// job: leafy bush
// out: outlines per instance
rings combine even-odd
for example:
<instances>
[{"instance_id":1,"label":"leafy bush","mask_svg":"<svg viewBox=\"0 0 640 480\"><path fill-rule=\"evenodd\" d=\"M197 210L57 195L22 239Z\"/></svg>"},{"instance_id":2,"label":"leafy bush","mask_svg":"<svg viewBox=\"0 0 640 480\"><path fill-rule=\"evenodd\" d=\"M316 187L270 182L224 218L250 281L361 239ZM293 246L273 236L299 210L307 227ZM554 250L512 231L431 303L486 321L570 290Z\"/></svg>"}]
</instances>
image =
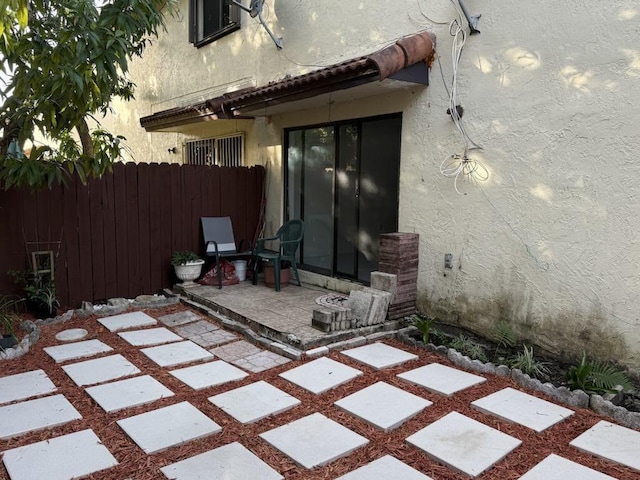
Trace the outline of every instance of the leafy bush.
<instances>
[{"instance_id":1,"label":"leafy bush","mask_svg":"<svg viewBox=\"0 0 640 480\"><path fill-rule=\"evenodd\" d=\"M540 379L545 378L550 373L547 367L548 363L536 360L534 356L534 352L533 347L528 348L526 345L523 345L523 352L518 353L515 359L511 363L510 367L518 369L530 376Z\"/></svg>"},{"instance_id":2,"label":"leafy bush","mask_svg":"<svg viewBox=\"0 0 640 480\"><path fill-rule=\"evenodd\" d=\"M484 348L480 345L476 343L470 338L462 334L457 337L450 343L450 347L453 348L462 354L469 357L469 358L478 360L482 362L487 362L487 357Z\"/></svg>"},{"instance_id":3,"label":"leafy bush","mask_svg":"<svg viewBox=\"0 0 640 480\"><path fill-rule=\"evenodd\" d=\"M5 335L14 335L14 322L17 317L15 313L15 308L18 302L19 301L9 296L3 295L0 298L0 334Z\"/></svg>"},{"instance_id":4,"label":"leafy bush","mask_svg":"<svg viewBox=\"0 0 640 480\"><path fill-rule=\"evenodd\" d=\"M429 319L422 317L416 317L415 324L416 328L421 332L423 337L423 341L425 344L429 343L429 339L431 328L434 322L434 319Z\"/></svg>"},{"instance_id":5,"label":"leafy bush","mask_svg":"<svg viewBox=\"0 0 640 480\"><path fill-rule=\"evenodd\" d=\"M504 320L500 320L496 325L492 333L492 338L495 342L499 348L507 349L512 348L516 345L516 335L510 324Z\"/></svg>"},{"instance_id":6,"label":"leafy bush","mask_svg":"<svg viewBox=\"0 0 640 480\"><path fill-rule=\"evenodd\" d=\"M588 360L584 351L580 362L569 370L567 379L569 387L573 389L580 389L586 392L600 394L616 392L615 387L619 385L626 391L633 390L633 386L625 374L610 364L605 362Z\"/></svg>"}]
</instances>

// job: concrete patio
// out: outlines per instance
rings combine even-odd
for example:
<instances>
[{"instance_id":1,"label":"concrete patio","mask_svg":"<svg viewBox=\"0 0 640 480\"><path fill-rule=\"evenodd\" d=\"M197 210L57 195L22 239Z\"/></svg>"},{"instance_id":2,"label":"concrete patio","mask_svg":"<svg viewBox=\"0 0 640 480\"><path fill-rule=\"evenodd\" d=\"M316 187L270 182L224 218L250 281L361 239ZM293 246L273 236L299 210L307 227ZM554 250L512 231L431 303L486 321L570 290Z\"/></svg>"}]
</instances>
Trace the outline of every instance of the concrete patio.
<instances>
[{"instance_id":1,"label":"concrete patio","mask_svg":"<svg viewBox=\"0 0 640 480\"><path fill-rule=\"evenodd\" d=\"M334 291L302 283L302 286L291 284L277 292L261 283L254 285L248 280L235 285L225 286L221 289L214 286L193 285L189 286L176 285L175 289L196 304L205 306L213 311L242 324L250 326L252 330L268 338L285 343L297 349L304 351L322 346L382 332L390 332L402 327L402 321L392 321L368 327L325 333L311 326L313 310L325 306L335 297L339 300L349 295L348 291L362 289L361 285L335 281L332 285L341 291Z\"/></svg>"}]
</instances>

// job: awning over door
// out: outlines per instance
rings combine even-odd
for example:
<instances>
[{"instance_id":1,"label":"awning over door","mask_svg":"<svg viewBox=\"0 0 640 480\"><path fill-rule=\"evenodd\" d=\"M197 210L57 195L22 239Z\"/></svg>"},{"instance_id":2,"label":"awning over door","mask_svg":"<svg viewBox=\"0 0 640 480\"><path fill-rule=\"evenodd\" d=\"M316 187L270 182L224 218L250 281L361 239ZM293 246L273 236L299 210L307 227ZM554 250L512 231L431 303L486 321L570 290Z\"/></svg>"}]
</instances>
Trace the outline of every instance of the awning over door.
<instances>
[{"instance_id":1,"label":"awning over door","mask_svg":"<svg viewBox=\"0 0 640 480\"><path fill-rule=\"evenodd\" d=\"M402 38L395 43L371 54L349 60L298 76L275 81L263 86L242 89L191 105L165 110L140 119L141 126L149 132L209 120L247 118L253 115L256 111L277 105L306 99L329 93L389 79L428 85L428 68L434 59L436 40L434 34L424 31Z\"/></svg>"}]
</instances>

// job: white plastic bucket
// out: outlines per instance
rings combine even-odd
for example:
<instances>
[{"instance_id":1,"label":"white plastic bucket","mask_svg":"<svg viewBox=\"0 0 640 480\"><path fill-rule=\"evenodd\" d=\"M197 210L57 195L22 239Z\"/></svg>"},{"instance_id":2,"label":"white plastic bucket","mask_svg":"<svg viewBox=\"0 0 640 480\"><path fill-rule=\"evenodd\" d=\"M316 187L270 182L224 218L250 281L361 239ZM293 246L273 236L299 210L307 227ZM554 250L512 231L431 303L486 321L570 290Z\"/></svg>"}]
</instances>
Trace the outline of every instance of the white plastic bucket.
<instances>
[{"instance_id":1,"label":"white plastic bucket","mask_svg":"<svg viewBox=\"0 0 640 480\"><path fill-rule=\"evenodd\" d=\"M246 279L246 272L247 262L244 260L240 260L236 261L232 261L233 266L234 264L235 272L240 282L241 281L245 281Z\"/></svg>"}]
</instances>

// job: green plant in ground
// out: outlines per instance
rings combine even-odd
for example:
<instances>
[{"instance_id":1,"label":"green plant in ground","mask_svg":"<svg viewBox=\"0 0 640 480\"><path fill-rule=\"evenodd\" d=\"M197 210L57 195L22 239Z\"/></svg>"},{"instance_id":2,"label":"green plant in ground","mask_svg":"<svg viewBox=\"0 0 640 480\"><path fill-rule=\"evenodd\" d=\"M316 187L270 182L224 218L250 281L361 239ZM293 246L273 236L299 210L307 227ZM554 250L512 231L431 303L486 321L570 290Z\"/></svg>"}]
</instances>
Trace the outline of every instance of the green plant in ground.
<instances>
[{"instance_id":1,"label":"green plant in ground","mask_svg":"<svg viewBox=\"0 0 640 480\"><path fill-rule=\"evenodd\" d=\"M548 363L536 360L534 356L534 351L533 347L528 348L526 345L523 345L523 352L518 353L515 359L511 363L510 367L518 369L532 377L538 378L539 379L547 377L550 372L547 367Z\"/></svg>"},{"instance_id":2,"label":"green plant in ground","mask_svg":"<svg viewBox=\"0 0 640 480\"><path fill-rule=\"evenodd\" d=\"M616 392L615 387L619 385L626 391L634 390L632 384L624 373L608 363L595 360L588 360L584 351L582 357L578 364L570 368L567 379L569 387L573 389L580 389L590 393L595 393L599 394Z\"/></svg>"},{"instance_id":3,"label":"green plant in ground","mask_svg":"<svg viewBox=\"0 0 640 480\"><path fill-rule=\"evenodd\" d=\"M462 334L457 337L450 343L450 347L453 348L462 354L469 357L469 358L478 360L482 362L487 362L487 357L484 349L485 348L475 342L470 338Z\"/></svg>"},{"instance_id":4,"label":"green plant in ground","mask_svg":"<svg viewBox=\"0 0 640 480\"><path fill-rule=\"evenodd\" d=\"M171 260L171 264L175 266L185 265L185 264L198 261L202 259L198 255L191 251L175 251L172 256Z\"/></svg>"},{"instance_id":5,"label":"green plant in ground","mask_svg":"<svg viewBox=\"0 0 640 480\"><path fill-rule=\"evenodd\" d=\"M24 289L27 307L34 312L32 313L51 315L60 305L56 295L56 290L54 281L46 275L36 272L28 272L10 271L9 274L17 284L22 284Z\"/></svg>"},{"instance_id":6,"label":"green plant in ground","mask_svg":"<svg viewBox=\"0 0 640 480\"><path fill-rule=\"evenodd\" d=\"M7 295L2 295L0 298L0 334L5 335L14 335L14 322L17 318L15 312L15 308L18 302L19 301Z\"/></svg>"},{"instance_id":7,"label":"green plant in ground","mask_svg":"<svg viewBox=\"0 0 640 480\"><path fill-rule=\"evenodd\" d=\"M423 338L423 342L426 344L429 343L429 340L431 328L435 320L422 317L415 317L415 325L422 334Z\"/></svg>"},{"instance_id":8,"label":"green plant in ground","mask_svg":"<svg viewBox=\"0 0 640 480\"><path fill-rule=\"evenodd\" d=\"M500 320L495 326L492 333L492 338L495 342L499 348L507 349L509 348L513 348L516 344L517 339L514 330L508 322L504 320Z\"/></svg>"}]
</instances>

